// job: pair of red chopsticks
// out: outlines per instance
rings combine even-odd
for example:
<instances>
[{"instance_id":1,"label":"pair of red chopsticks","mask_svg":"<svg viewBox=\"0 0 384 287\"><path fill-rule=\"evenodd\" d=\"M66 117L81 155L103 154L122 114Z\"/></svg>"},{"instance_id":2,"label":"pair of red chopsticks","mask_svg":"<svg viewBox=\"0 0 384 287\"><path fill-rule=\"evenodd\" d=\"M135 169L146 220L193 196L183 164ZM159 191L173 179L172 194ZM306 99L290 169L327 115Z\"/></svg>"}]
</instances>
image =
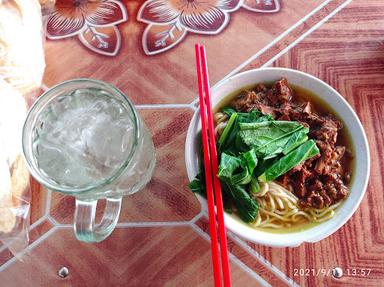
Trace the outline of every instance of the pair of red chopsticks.
<instances>
[{"instance_id":1,"label":"pair of red chopsticks","mask_svg":"<svg viewBox=\"0 0 384 287\"><path fill-rule=\"evenodd\" d=\"M218 162L216 146L215 133L212 111L211 98L205 47L197 43L195 47L200 105L200 113L202 125L202 135L206 186L206 190L208 205L209 225L211 241L212 258L215 283L215 287L222 286L219 252L219 243L217 233L217 226L218 225L219 232L221 259L224 285L226 287L231 286L231 280L227 244L226 231L224 223L224 213L222 196L220 183L217 176L218 172ZM217 217L217 224L216 226L215 200L216 201Z\"/></svg>"}]
</instances>

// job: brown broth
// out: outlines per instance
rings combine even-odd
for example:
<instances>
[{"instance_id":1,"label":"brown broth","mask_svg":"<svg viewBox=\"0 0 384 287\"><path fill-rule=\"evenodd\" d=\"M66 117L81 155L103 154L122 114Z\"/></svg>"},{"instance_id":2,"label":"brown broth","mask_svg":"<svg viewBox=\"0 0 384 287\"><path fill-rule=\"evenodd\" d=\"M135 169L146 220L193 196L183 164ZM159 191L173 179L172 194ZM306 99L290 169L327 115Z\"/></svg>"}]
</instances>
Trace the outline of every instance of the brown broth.
<instances>
[{"instance_id":1,"label":"brown broth","mask_svg":"<svg viewBox=\"0 0 384 287\"><path fill-rule=\"evenodd\" d=\"M240 223L246 226L250 226L253 229L265 232L277 234L283 234L301 232L319 225L322 222L299 222L289 227L285 227L276 229L277 228L256 227L243 221L239 216L234 213L230 215L234 218Z\"/></svg>"},{"instance_id":2,"label":"brown broth","mask_svg":"<svg viewBox=\"0 0 384 287\"><path fill-rule=\"evenodd\" d=\"M342 157L341 162L342 166L344 167L346 172L350 172L351 176L350 181L346 186L351 187L354 179L355 169L355 163L354 156L355 152L354 148L352 144L352 139L350 134L346 127L345 123L333 108L317 95L309 90L299 87L295 85L289 84L292 89L294 94L293 97L294 97L293 102L298 103L310 102L312 105L314 111L320 115L325 115L330 114L339 121L343 124L343 128L338 133L337 145L341 145L345 146L347 153ZM218 103L213 109L213 113L220 111L220 109L224 107L229 106L232 100L245 91L251 91L256 85L250 85L239 89L233 92L221 99ZM267 88L272 88L273 82L265 84Z\"/></svg>"},{"instance_id":3,"label":"brown broth","mask_svg":"<svg viewBox=\"0 0 384 287\"><path fill-rule=\"evenodd\" d=\"M293 102L299 103L310 102L313 108L313 111L322 116L331 115L343 124L343 128L339 131L336 145L341 145L346 147L346 153L343 157L340 162L344 169L345 173L349 172L351 175L350 181L346 185L350 188L354 179L355 169L355 163L354 156L355 152L352 143L352 139L350 134L346 127L345 123L333 108L317 95L314 93L308 90L294 85L290 85L294 93L293 97Z\"/></svg>"},{"instance_id":4,"label":"brown broth","mask_svg":"<svg viewBox=\"0 0 384 287\"><path fill-rule=\"evenodd\" d=\"M343 127L338 134L337 144L345 146L347 151L341 160L341 162L345 172L349 172L351 175L350 181L346 185L350 188L352 185L354 179L355 169L355 161L354 157L355 151L352 143L352 139L350 134L346 127L345 123L333 108L317 95L309 90L289 84L293 91L293 103L299 103L310 102L312 105L313 111L320 115L331 115L342 123ZM253 228L262 231L273 233L288 233L299 232L321 224L316 222L300 222L289 227L277 229L257 227L251 227ZM223 98L213 109L214 114L222 108L230 105L230 102L239 95L245 91L253 90L254 85L250 85L237 90ZM243 224L250 226L252 226L242 221L236 214L231 214L234 218ZM274 84L272 83L264 84L269 88ZM340 206L334 210L336 213Z\"/></svg>"}]
</instances>

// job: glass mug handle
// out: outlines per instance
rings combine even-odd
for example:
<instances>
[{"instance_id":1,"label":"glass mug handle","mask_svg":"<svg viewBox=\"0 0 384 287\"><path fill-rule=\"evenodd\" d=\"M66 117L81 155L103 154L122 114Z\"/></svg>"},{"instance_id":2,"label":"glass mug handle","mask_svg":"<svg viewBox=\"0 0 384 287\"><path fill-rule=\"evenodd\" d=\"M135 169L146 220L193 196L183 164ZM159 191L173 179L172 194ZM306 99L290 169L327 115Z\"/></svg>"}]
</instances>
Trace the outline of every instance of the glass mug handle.
<instances>
[{"instance_id":1,"label":"glass mug handle","mask_svg":"<svg viewBox=\"0 0 384 287\"><path fill-rule=\"evenodd\" d=\"M115 227L117 223L119 216L121 208L122 202L122 197L117 197L115 198L107 198L104 213L100 223L96 224L95 221L97 204L97 200L86 200L76 199L76 206L74 218L74 227L76 238L81 241L88 242L99 242L103 240L111 234Z\"/></svg>"}]
</instances>

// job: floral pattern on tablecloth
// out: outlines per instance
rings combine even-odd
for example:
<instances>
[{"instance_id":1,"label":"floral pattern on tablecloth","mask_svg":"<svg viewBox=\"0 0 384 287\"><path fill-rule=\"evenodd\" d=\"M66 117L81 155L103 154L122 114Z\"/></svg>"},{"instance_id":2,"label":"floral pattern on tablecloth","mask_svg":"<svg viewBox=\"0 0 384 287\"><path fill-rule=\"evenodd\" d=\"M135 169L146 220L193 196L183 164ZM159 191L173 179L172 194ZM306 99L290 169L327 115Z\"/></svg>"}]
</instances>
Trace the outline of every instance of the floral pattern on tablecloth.
<instances>
[{"instance_id":1,"label":"floral pattern on tablecloth","mask_svg":"<svg viewBox=\"0 0 384 287\"><path fill-rule=\"evenodd\" d=\"M280 9L280 0L184 0L147 0L141 7L137 16L137 20L148 24L142 36L142 44L144 52L148 55L155 55L166 51L174 47L182 41L188 32L209 35L215 35L223 31L230 21L230 13L235 12L241 7L253 12L270 13L278 12Z\"/></svg>"},{"instance_id":2,"label":"floral pattern on tablecloth","mask_svg":"<svg viewBox=\"0 0 384 287\"><path fill-rule=\"evenodd\" d=\"M47 37L52 40L67 38L77 36L81 43L86 47L94 52L108 56L115 56L119 52L121 44L121 36L119 30L116 25L123 22L127 21L128 18L126 9L121 2L114 0L57 0L53 13L50 16L47 23Z\"/></svg>"}]
</instances>

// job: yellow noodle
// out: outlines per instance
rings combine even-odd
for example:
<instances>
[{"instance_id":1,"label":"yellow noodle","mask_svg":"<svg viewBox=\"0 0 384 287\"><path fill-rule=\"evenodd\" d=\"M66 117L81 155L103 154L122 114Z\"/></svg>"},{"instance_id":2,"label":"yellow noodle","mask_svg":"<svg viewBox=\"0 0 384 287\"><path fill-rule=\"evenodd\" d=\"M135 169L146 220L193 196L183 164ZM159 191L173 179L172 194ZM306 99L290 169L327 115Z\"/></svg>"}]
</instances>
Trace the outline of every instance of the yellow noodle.
<instances>
[{"instance_id":1,"label":"yellow noodle","mask_svg":"<svg viewBox=\"0 0 384 287\"><path fill-rule=\"evenodd\" d=\"M303 211L298 211L297 213L292 216L292 220L296 222L297 221L301 219L298 217L302 216L300 217L305 217L308 222L312 221L312 217L307 213Z\"/></svg>"},{"instance_id":2,"label":"yellow noodle","mask_svg":"<svg viewBox=\"0 0 384 287\"><path fill-rule=\"evenodd\" d=\"M259 203L259 212L256 220L252 225L256 227L279 229L289 227L295 224L299 224L313 222L323 222L333 217L335 213L334 209L335 209L342 203L340 202L331 206L320 209L309 208L301 209L299 206L299 201L294 194L289 191L275 182L270 182L267 184L261 184L261 188L260 192L254 195L255 200ZM262 196L259 195L263 192Z\"/></svg>"},{"instance_id":3,"label":"yellow noodle","mask_svg":"<svg viewBox=\"0 0 384 287\"><path fill-rule=\"evenodd\" d=\"M276 200L278 206L281 210L285 208L285 207L281 199L282 198L277 197Z\"/></svg>"},{"instance_id":4,"label":"yellow noodle","mask_svg":"<svg viewBox=\"0 0 384 287\"><path fill-rule=\"evenodd\" d=\"M335 213L333 210L330 210L329 214L327 216L323 216L320 218L315 218L314 221L317 222L323 222L333 217Z\"/></svg>"},{"instance_id":5,"label":"yellow noodle","mask_svg":"<svg viewBox=\"0 0 384 287\"><path fill-rule=\"evenodd\" d=\"M287 224L288 225L282 224L275 224L267 223L262 227L266 228L270 228L279 229L287 227L291 226Z\"/></svg>"},{"instance_id":6,"label":"yellow noodle","mask_svg":"<svg viewBox=\"0 0 384 287\"><path fill-rule=\"evenodd\" d=\"M285 199L285 200L287 204L288 208L292 209L296 208L296 207L295 203L293 203L290 201Z\"/></svg>"},{"instance_id":7,"label":"yellow noodle","mask_svg":"<svg viewBox=\"0 0 384 287\"><path fill-rule=\"evenodd\" d=\"M269 184L267 183L261 183L260 186L260 190L259 192L254 195L258 197L263 197L269 190Z\"/></svg>"},{"instance_id":8,"label":"yellow noodle","mask_svg":"<svg viewBox=\"0 0 384 287\"><path fill-rule=\"evenodd\" d=\"M225 128L227 124L227 122L220 122L220 123L216 125L215 130L215 134L218 136L220 136Z\"/></svg>"},{"instance_id":9,"label":"yellow noodle","mask_svg":"<svg viewBox=\"0 0 384 287\"><path fill-rule=\"evenodd\" d=\"M217 136L220 136L222 133L224 129L227 124L228 120L228 116L221 112L218 112L214 114L215 128L215 132Z\"/></svg>"},{"instance_id":10,"label":"yellow noodle","mask_svg":"<svg viewBox=\"0 0 384 287\"><path fill-rule=\"evenodd\" d=\"M222 122L226 122L228 118L226 114L225 116L225 114L221 112L218 112L214 114L214 120L216 125Z\"/></svg>"},{"instance_id":11,"label":"yellow noodle","mask_svg":"<svg viewBox=\"0 0 384 287\"><path fill-rule=\"evenodd\" d=\"M260 225L261 221L261 217L259 212L258 214L256 220L254 224L256 225Z\"/></svg>"},{"instance_id":12,"label":"yellow noodle","mask_svg":"<svg viewBox=\"0 0 384 287\"><path fill-rule=\"evenodd\" d=\"M309 211L313 216L317 217L322 218L328 213L336 208L340 205L340 202L328 207L326 207L322 209L313 209L315 208L309 209Z\"/></svg>"},{"instance_id":13,"label":"yellow noodle","mask_svg":"<svg viewBox=\"0 0 384 287\"><path fill-rule=\"evenodd\" d=\"M273 212L274 212L276 208L274 199L269 193L268 195L269 201L270 211Z\"/></svg>"},{"instance_id":14,"label":"yellow noodle","mask_svg":"<svg viewBox=\"0 0 384 287\"><path fill-rule=\"evenodd\" d=\"M291 219L285 214L282 216L274 212L269 211L262 208L259 208L259 212L266 214L267 214L272 217L275 218L276 218L282 221L290 221Z\"/></svg>"}]
</instances>

